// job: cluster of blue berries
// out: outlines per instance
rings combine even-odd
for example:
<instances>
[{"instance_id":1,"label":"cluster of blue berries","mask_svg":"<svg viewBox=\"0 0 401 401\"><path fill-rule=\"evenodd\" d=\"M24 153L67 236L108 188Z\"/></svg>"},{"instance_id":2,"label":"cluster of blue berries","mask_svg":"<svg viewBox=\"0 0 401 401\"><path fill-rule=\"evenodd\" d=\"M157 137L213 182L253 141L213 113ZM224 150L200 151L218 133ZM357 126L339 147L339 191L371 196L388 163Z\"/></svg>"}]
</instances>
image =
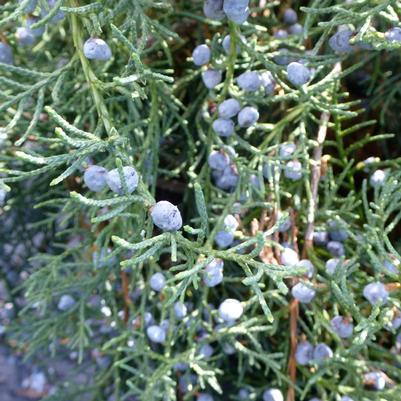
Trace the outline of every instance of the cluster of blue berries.
<instances>
[{"instance_id":1,"label":"cluster of blue berries","mask_svg":"<svg viewBox=\"0 0 401 401\"><path fill-rule=\"evenodd\" d=\"M243 24L247 19L250 13L249 8L249 0L205 0L203 11L204 10L205 17L216 20L221 20L226 17L237 24Z\"/></svg>"}]
</instances>

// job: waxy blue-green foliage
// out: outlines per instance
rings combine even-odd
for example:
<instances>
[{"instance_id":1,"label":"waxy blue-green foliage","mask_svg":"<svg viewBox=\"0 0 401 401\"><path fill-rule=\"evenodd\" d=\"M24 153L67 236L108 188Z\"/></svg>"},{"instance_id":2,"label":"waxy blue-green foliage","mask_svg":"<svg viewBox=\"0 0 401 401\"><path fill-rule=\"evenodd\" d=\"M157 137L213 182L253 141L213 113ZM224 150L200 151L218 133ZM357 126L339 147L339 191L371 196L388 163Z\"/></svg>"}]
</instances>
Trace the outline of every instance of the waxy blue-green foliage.
<instances>
[{"instance_id":1,"label":"waxy blue-green foliage","mask_svg":"<svg viewBox=\"0 0 401 401\"><path fill-rule=\"evenodd\" d=\"M80 362L90 364L93 349L105 358L88 386L59 386L47 400L81 399L85 393L94 400L251 400L398 401L401 388L399 329L401 312L399 224L401 213L399 141L393 139L401 127L399 114L401 2L394 0L281 2L247 1L54 0L40 1L20 0L0 5L1 219L1 261L2 275L27 298L10 331L24 349L78 350ZM19 211L36 207L38 215L18 224ZM25 226L41 237L39 242L12 228ZM26 270L19 280L10 280L10 270ZM23 39L20 28L32 33Z\"/></svg>"}]
</instances>

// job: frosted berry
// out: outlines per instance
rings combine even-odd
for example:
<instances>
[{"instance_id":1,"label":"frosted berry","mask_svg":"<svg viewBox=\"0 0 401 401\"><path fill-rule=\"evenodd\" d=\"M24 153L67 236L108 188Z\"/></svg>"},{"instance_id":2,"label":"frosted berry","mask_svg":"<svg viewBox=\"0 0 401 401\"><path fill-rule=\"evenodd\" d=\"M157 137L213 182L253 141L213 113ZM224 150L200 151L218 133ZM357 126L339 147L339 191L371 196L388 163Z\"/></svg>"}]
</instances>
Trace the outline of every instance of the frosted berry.
<instances>
[{"instance_id":1,"label":"frosted berry","mask_svg":"<svg viewBox=\"0 0 401 401\"><path fill-rule=\"evenodd\" d=\"M381 390L385 389L386 381L385 377L383 373L379 371L372 371L374 372L369 372L364 375L364 382L370 387L371 387L376 390Z\"/></svg>"},{"instance_id":2,"label":"frosted berry","mask_svg":"<svg viewBox=\"0 0 401 401\"><path fill-rule=\"evenodd\" d=\"M326 246L327 250L335 257L340 257L344 255L345 255L345 250L344 246L341 242L335 241L329 241Z\"/></svg>"},{"instance_id":3,"label":"frosted berry","mask_svg":"<svg viewBox=\"0 0 401 401\"><path fill-rule=\"evenodd\" d=\"M239 224L237 220L233 215L229 214L224 219L223 223L226 231L234 232L238 227Z\"/></svg>"},{"instance_id":4,"label":"frosted berry","mask_svg":"<svg viewBox=\"0 0 401 401\"><path fill-rule=\"evenodd\" d=\"M335 316L331 321L330 323L333 330L339 337L344 338L348 338L352 336L353 332L353 324L343 317L341 316Z\"/></svg>"},{"instance_id":5,"label":"frosted berry","mask_svg":"<svg viewBox=\"0 0 401 401\"><path fill-rule=\"evenodd\" d=\"M212 89L218 85L222 80L222 74L220 71L210 68L202 73L202 79L204 84L208 89Z\"/></svg>"},{"instance_id":6,"label":"frosted berry","mask_svg":"<svg viewBox=\"0 0 401 401\"><path fill-rule=\"evenodd\" d=\"M223 270L224 264L223 260L219 259L213 259L205 268L203 276L203 280L204 284L208 287L214 287L221 283L223 280Z\"/></svg>"},{"instance_id":7,"label":"frosted berry","mask_svg":"<svg viewBox=\"0 0 401 401\"><path fill-rule=\"evenodd\" d=\"M312 278L314 274L315 270L314 266L310 260L306 259L303 259L299 261L298 266L301 266L305 268L306 269L305 276L309 278Z\"/></svg>"},{"instance_id":8,"label":"frosted berry","mask_svg":"<svg viewBox=\"0 0 401 401\"><path fill-rule=\"evenodd\" d=\"M107 173L106 178L106 182L110 189L114 192L120 195L124 194L123 184L120 178L119 172L117 168ZM129 166L125 166L122 170L123 170L123 174L127 185L128 193L134 192L138 185L139 181L139 177L137 172L134 167Z\"/></svg>"},{"instance_id":9,"label":"frosted berry","mask_svg":"<svg viewBox=\"0 0 401 401\"><path fill-rule=\"evenodd\" d=\"M222 46L224 50L227 55L230 53L231 47L231 39L230 35L226 35L223 40L222 42ZM245 43L245 37L241 35L240 34L239 38L241 41L241 42ZM236 50L237 54L239 54L241 49L239 45L237 43Z\"/></svg>"},{"instance_id":10,"label":"frosted berry","mask_svg":"<svg viewBox=\"0 0 401 401\"><path fill-rule=\"evenodd\" d=\"M234 117L238 114L241 108L240 103L235 99L228 99L224 101L218 106L218 113L220 118L227 119Z\"/></svg>"},{"instance_id":11,"label":"frosted berry","mask_svg":"<svg viewBox=\"0 0 401 401\"><path fill-rule=\"evenodd\" d=\"M0 42L0 62L6 64L12 65L14 63L13 54L11 47L7 44L3 42Z\"/></svg>"},{"instance_id":12,"label":"frosted berry","mask_svg":"<svg viewBox=\"0 0 401 401\"><path fill-rule=\"evenodd\" d=\"M318 363L322 363L325 360L333 357L333 352L330 347L323 343L320 343L316 345L316 346L313 353L313 360Z\"/></svg>"},{"instance_id":13,"label":"frosted berry","mask_svg":"<svg viewBox=\"0 0 401 401\"><path fill-rule=\"evenodd\" d=\"M288 158L295 152L296 148L296 144L292 143L285 143L279 146L279 154L280 158Z\"/></svg>"},{"instance_id":14,"label":"frosted berry","mask_svg":"<svg viewBox=\"0 0 401 401\"><path fill-rule=\"evenodd\" d=\"M96 192L100 192L106 185L107 170L103 167L94 165L88 167L85 171L84 176L84 182L89 189L90 190Z\"/></svg>"},{"instance_id":15,"label":"frosted berry","mask_svg":"<svg viewBox=\"0 0 401 401\"><path fill-rule=\"evenodd\" d=\"M219 316L226 322L232 322L239 319L242 316L243 312L243 307L239 300L235 300L237 299L228 298L221 303L218 310Z\"/></svg>"},{"instance_id":16,"label":"frosted berry","mask_svg":"<svg viewBox=\"0 0 401 401\"><path fill-rule=\"evenodd\" d=\"M331 275L333 275L335 272L340 262L341 261L337 258L332 258L328 260L327 260L325 264L326 272Z\"/></svg>"},{"instance_id":17,"label":"frosted berry","mask_svg":"<svg viewBox=\"0 0 401 401\"><path fill-rule=\"evenodd\" d=\"M212 151L209 156L208 159L208 164L210 168L217 170L222 171L229 165L230 161L230 160L229 156L225 153L221 151Z\"/></svg>"},{"instance_id":18,"label":"frosted berry","mask_svg":"<svg viewBox=\"0 0 401 401\"><path fill-rule=\"evenodd\" d=\"M314 348L308 341L303 341L299 343L298 343L295 355L296 360L299 365L304 366L310 363L313 358L313 354Z\"/></svg>"},{"instance_id":19,"label":"frosted berry","mask_svg":"<svg viewBox=\"0 0 401 401\"><path fill-rule=\"evenodd\" d=\"M45 27L43 26L33 29L30 27L34 24L39 21L39 19L34 17L28 17L26 21L26 25L28 29L29 28L33 36L38 37L42 36L45 30Z\"/></svg>"},{"instance_id":20,"label":"frosted berry","mask_svg":"<svg viewBox=\"0 0 401 401\"><path fill-rule=\"evenodd\" d=\"M241 400L248 400L250 396L250 393L248 389L242 388L241 388L238 393L238 398Z\"/></svg>"},{"instance_id":21,"label":"frosted berry","mask_svg":"<svg viewBox=\"0 0 401 401\"><path fill-rule=\"evenodd\" d=\"M400 261L390 255L389 254L389 259L388 259L383 262L383 266L385 270L391 274L395 274L398 275L399 273Z\"/></svg>"},{"instance_id":22,"label":"frosted berry","mask_svg":"<svg viewBox=\"0 0 401 401\"><path fill-rule=\"evenodd\" d=\"M161 327L156 325L151 325L153 326L149 326L146 330L147 335L150 340L151 341L155 343L164 343L166 339L166 332Z\"/></svg>"},{"instance_id":23,"label":"frosted berry","mask_svg":"<svg viewBox=\"0 0 401 401\"><path fill-rule=\"evenodd\" d=\"M265 71L260 74L261 82L262 87L264 88L265 92L266 95L270 95L273 94L276 86L276 83L272 75L269 71Z\"/></svg>"},{"instance_id":24,"label":"frosted berry","mask_svg":"<svg viewBox=\"0 0 401 401\"><path fill-rule=\"evenodd\" d=\"M292 161L290 161L286 163L284 170L284 176L289 179L296 181L302 178L302 166L300 162L296 160Z\"/></svg>"},{"instance_id":25,"label":"frosted berry","mask_svg":"<svg viewBox=\"0 0 401 401\"><path fill-rule=\"evenodd\" d=\"M309 303L312 301L316 294L315 290L300 282L301 283L297 283L292 289L291 292L293 297L298 300L302 303Z\"/></svg>"},{"instance_id":26,"label":"frosted berry","mask_svg":"<svg viewBox=\"0 0 401 401\"><path fill-rule=\"evenodd\" d=\"M223 0L206 0L203 7L203 11L206 17L215 20L220 20L224 19L225 15L225 14L223 10Z\"/></svg>"},{"instance_id":27,"label":"frosted berry","mask_svg":"<svg viewBox=\"0 0 401 401\"><path fill-rule=\"evenodd\" d=\"M297 86L301 86L305 84L310 80L312 75L310 70L304 65L302 63L296 62L291 62L287 67L287 73L288 79L293 85Z\"/></svg>"},{"instance_id":28,"label":"frosted berry","mask_svg":"<svg viewBox=\"0 0 401 401\"><path fill-rule=\"evenodd\" d=\"M286 30L282 29L278 29L275 33L274 31L274 37L278 39L286 39L288 36L288 32Z\"/></svg>"},{"instance_id":29,"label":"frosted berry","mask_svg":"<svg viewBox=\"0 0 401 401\"><path fill-rule=\"evenodd\" d=\"M392 28L385 33L385 37L388 41L395 42L401 42L401 28L399 27L395 27L393 28Z\"/></svg>"},{"instance_id":30,"label":"frosted berry","mask_svg":"<svg viewBox=\"0 0 401 401\"><path fill-rule=\"evenodd\" d=\"M350 45L350 40L353 34L351 30L347 29L344 29L339 31L329 38L329 45L333 51L339 54L345 54L349 53L353 51L353 48L351 44Z\"/></svg>"},{"instance_id":31,"label":"frosted berry","mask_svg":"<svg viewBox=\"0 0 401 401\"><path fill-rule=\"evenodd\" d=\"M386 173L382 170L376 170L370 177L369 182L372 187L377 188L381 187L383 184L386 178Z\"/></svg>"},{"instance_id":32,"label":"frosted berry","mask_svg":"<svg viewBox=\"0 0 401 401\"><path fill-rule=\"evenodd\" d=\"M225 168L221 174L216 180L216 185L223 190L229 191L235 188L238 182L238 173L235 168L235 167L230 165Z\"/></svg>"},{"instance_id":33,"label":"frosted berry","mask_svg":"<svg viewBox=\"0 0 401 401\"><path fill-rule=\"evenodd\" d=\"M341 225L345 223L339 223L339 222L335 220L331 220L329 221L328 222L328 227L329 235L331 240L336 241L342 242L346 240L348 238L348 234L346 230L341 228Z\"/></svg>"},{"instance_id":34,"label":"frosted berry","mask_svg":"<svg viewBox=\"0 0 401 401\"><path fill-rule=\"evenodd\" d=\"M288 28L288 33L291 35L296 35L296 36L304 34L303 33L303 26L301 24L297 23L296 23L292 25Z\"/></svg>"},{"instance_id":35,"label":"frosted berry","mask_svg":"<svg viewBox=\"0 0 401 401\"><path fill-rule=\"evenodd\" d=\"M111 49L107 43L103 39L97 38L89 38L85 43L83 47L83 51L86 58L93 60L105 61L110 59L112 55Z\"/></svg>"},{"instance_id":36,"label":"frosted berry","mask_svg":"<svg viewBox=\"0 0 401 401\"><path fill-rule=\"evenodd\" d=\"M289 51L289 50L285 48L282 48L278 50L278 55L274 56L274 61L279 65L286 65L290 63L292 59L293 58L288 55Z\"/></svg>"},{"instance_id":37,"label":"frosted berry","mask_svg":"<svg viewBox=\"0 0 401 401\"><path fill-rule=\"evenodd\" d=\"M60 311L66 311L72 308L75 304L75 299L70 295L66 294L66 295L61 296L57 306Z\"/></svg>"},{"instance_id":38,"label":"frosted berry","mask_svg":"<svg viewBox=\"0 0 401 401\"><path fill-rule=\"evenodd\" d=\"M234 122L229 119L219 118L214 121L212 125L213 129L216 133L218 135L222 137L226 137L231 136L234 132Z\"/></svg>"},{"instance_id":39,"label":"frosted berry","mask_svg":"<svg viewBox=\"0 0 401 401\"><path fill-rule=\"evenodd\" d=\"M283 214L282 212L279 212L277 218L278 221L282 221L279 223L278 230L279 232L284 233L282 232L287 232L291 227L292 225L291 220L288 215L284 220L283 217L282 218Z\"/></svg>"},{"instance_id":40,"label":"frosted berry","mask_svg":"<svg viewBox=\"0 0 401 401\"><path fill-rule=\"evenodd\" d=\"M247 19L249 14L249 10L248 6L249 4L249 0L224 0L223 9L229 19L238 24L244 23Z\"/></svg>"},{"instance_id":41,"label":"frosted berry","mask_svg":"<svg viewBox=\"0 0 401 401\"><path fill-rule=\"evenodd\" d=\"M213 397L210 394L206 393L199 393L197 397L197 401L214 401Z\"/></svg>"},{"instance_id":42,"label":"frosted berry","mask_svg":"<svg viewBox=\"0 0 401 401\"><path fill-rule=\"evenodd\" d=\"M274 389L269 389L264 391L263 396L263 401L284 401L284 398L282 392L278 389L272 388Z\"/></svg>"},{"instance_id":43,"label":"frosted berry","mask_svg":"<svg viewBox=\"0 0 401 401\"><path fill-rule=\"evenodd\" d=\"M199 352L200 355L205 358L209 358L213 355L214 351L213 347L209 344L205 344L201 346Z\"/></svg>"},{"instance_id":44,"label":"frosted berry","mask_svg":"<svg viewBox=\"0 0 401 401\"><path fill-rule=\"evenodd\" d=\"M31 46L35 44L36 40L36 39L32 32L29 28L23 27L18 27L16 31L16 38L21 45L26 46Z\"/></svg>"},{"instance_id":45,"label":"frosted berry","mask_svg":"<svg viewBox=\"0 0 401 401\"><path fill-rule=\"evenodd\" d=\"M284 11L283 18L284 23L288 25L292 25L296 23L298 21L298 17L296 11L290 8L289 8Z\"/></svg>"},{"instance_id":46,"label":"frosted berry","mask_svg":"<svg viewBox=\"0 0 401 401\"><path fill-rule=\"evenodd\" d=\"M211 51L209 47L205 44L201 44L203 45L198 45L194 50L192 54L193 61L195 65L200 66L207 64L210 61L211 57Z\"/></svg>"},{"instance_id":47,"label":"frosted berry","mask_svg":"<svg viewBox=\"0 0 401 401\"><path fill-rule=\"evenodd\" d=\"M280 260L282 265L288 266L292 266L297 265L299 261L299 257L297 253L292 249L288 247L285 247L281 252Z\"/></svg>"},{"instance_id":48,"label":"frosted berry","mask_svg":"<svg viewBox=\"0 0 401 401\"><path fill-rule=\"evenodd\" d=\"M340 401L355 401L353 399L348 396L343 396Z\"/></svg>"},{"instance_id":49,"label":"frosted berry","mask_svg":"<svg viewBox=\"0 0 401 401\"><path fill-rule=\"evenodd\" d=\"M259 117L259 113L257 109L253 107L249 106L245 107L239 112L238 117L238 122L239 126L243 128L247 128L253 126L258 121Z\"/></svg>"},{"instance_id":50,"label":"frosted berry","mask_svg":"<svg viewBox=\"0 0 401 401\"><path fill-rule=\"evenodd\" d=\"M151 212L151 217L154 224L158 227L164 231L175 231L179 230L182 226L182 219L181 214L177 207L167 201L159 201L152 207Z\"/></svg>"},{"instance_id":51,"label":"frosted berry","mask_svg":"<svg viewBox=\"0 0 401 401\"><path fill-rule=\"evenodd\" d=\"M374 305L380 302L384 304L387 303L389 294L384 284L383 284L379 282L374 282L369 284L364 287L363 292L364 297L368 300L370 304Z\"/></svg>"},{"instance_id":52,"label":"frosted berry","mask_svg":"<svg viewBox=\"0 0 401 401\"><path fill-rule=\"evenodd\" d=\"M215 237L215 241L218 247L223 249L228 247L232 244L234 240L234 236L233 233L222 230L223 231L218 231Z\"/></svg>"},{"instance_id":53,"label":"frosted berry","mask_svg":"<svg viewBox=\"0 0 401 401\"><path fill-rule=\"evenodd\" d=\"M158 292L162 291L165 286L166 282L165 276L161 273L159 271L151 276L149 283L150 283L150 287L155 291Z\"/></svg>"},{"instance_id":54,"label":"frosted berry","mask_svg":"<svg viewBox=\"0 0 401 401\"><path fill-rule=\"evenodd\" d=\"M6 198L7 194L7 193L4 189L0 188L0 207L4 205L5 203Z\"/></svg>"},{"instance_id":55,"label":"frosted berry","mask_svg":"<svg viewBox=\"0 0 401 401\"><path fill-rule=\"evenodd\" d=\"M319 246L325 245L328 241L328 233L325 231L317 231L319 232L314 232L313 237L313 242L317 245L321 245Z\"/></svg>"},{"instance_id":56,"label":"frosted berry","mask_svg":"<svg viewBox=\"0 0 401 401\"><path fill-rule=\"evenodd\" d=\"M47 0L47 4L48 6L47 8L43 6L42 5L41 12L41 16L44 17L48 14L48 11L53 9L57 1L58 0ZM65 15L61 10L58 10L56 14L51 18L50 22L54 23L59 21L63 19Z\"/></svg>"},{"instance_id":57,"label":"frosted berry","mask_svg":"<svg viewBox=\"0 0 401 401\"><path fill-rule=\"evenodd\" d=\"M238 76L237 80L236 80L239 87L246 92L254 92L258 90L261 85L261 79L259 73L258 73L254 71L247 71Z\"/></svg>"}]
</instances>

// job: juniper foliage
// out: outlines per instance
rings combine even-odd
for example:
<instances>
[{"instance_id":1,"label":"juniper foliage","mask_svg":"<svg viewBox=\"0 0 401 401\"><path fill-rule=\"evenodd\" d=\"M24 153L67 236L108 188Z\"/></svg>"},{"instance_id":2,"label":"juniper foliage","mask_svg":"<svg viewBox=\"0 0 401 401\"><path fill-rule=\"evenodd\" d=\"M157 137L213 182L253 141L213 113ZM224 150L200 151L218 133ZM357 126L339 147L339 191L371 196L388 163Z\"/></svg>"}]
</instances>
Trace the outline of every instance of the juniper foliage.
<instances>
[{"instance_id":1,"label":"juniper foliage","mask_svg":"<svg viewBox=\"0 0 401 401\"><path fill-rule=\"evenodd\" d=\"M286 2L297 11L301 34L273 34L286 27L283 17L286 7L278 1L251 1L248 20L240 25L228 19L210 20L203 14L203 1L100 0L96 1L58 0L51 4L41 0L32 13L37 19L30 28L46 28L32 47L23 47L14 32L26 23L28 0L6 2L0 6L1 39L12 47L14 64L0 63L1 176L0 190L8 192L1 213L1 273L11 288L21 281L15 292L27 298L8 333L30 354L49 348L55 354L66 348L79 351L79 362L88 363L91 351L97 350L108 363L99 364L90 386L63 385L45 400L97 399L130 400L191 400L204 391L217 400L239 400L239 389L248 389L251 399L260 399L267 388L279 388L288 401L312 399L339 401L343 395L358 401L398 401L401 388L400 351L393 322L401 310L399 222L401 218L399 112L401 85L400 41L390 40L386 32L400 26L401 2L397 0L319 0ZM259 111L259 121L222 139L213 129L220 102L232 98ZM123 193L89 191L83 181L84 170L94 164L119 172ZM185 225L178 231L161 231L154 227L150 212L158 200L167 200L179 207ZM335 355L319 363L298 364L295 357L296 343L329 344ZM213 150L228 157L236 184L221 190L207 161ZM252 91L242 91L235 78L247 71L269 72L274 91L261 85ZM113 53L109 60L87 60L82 46L90 37L104 39ZM219 316L218 306L227 298L239 299L244 309L242 317L226 325ZM231 245L220 249L214 241L229 213L238 220ZM307 67L311 77L305 85L295 86L288 80L286 64L296 60ZM223 282L210 289L203 281L205 268L215 259L223 260ZM362 291L372 282L385 283L389 301L370 305ZM308 275L304 264L281 264L280 252L288 246L313 263L315 271ZM313 242L314 234L329 231L334 223L347 239L326 247ZM329 323L338 314L355 323L352 338L341 339ZM190 58L194 47L205 42L213 54L209 66L195 67ZM291 288L300 281L317 292L309 304L300 303L291 296ZM332 50L330 39L338 30L351 30L346 52ZM209 91L202 81L202 73L210 66L223 74L222 82ZM133 166L139 174L139 186L129 194L124 166ZM386 387L378 392L364 374L374 371L385 374ZM150 341L147 329L151 324L161 326L166 338L161 345ZM149 278L160 271L167 280L160 294L150 289ZM385 181L372 188L368 179L377 168L385 171ZM334 274L327 273L324 263L334 255L340 259ZM69 294L76 302L64 310L57 309L60 297ZM295 152L283 157L281 146L296 143ZM186 306L186 316L174 313L177 302ZM289 162L300 161L300 171L287 171ZM226 34L230 39L227 53L221 45Z\"/></svg>"}]
</instances>

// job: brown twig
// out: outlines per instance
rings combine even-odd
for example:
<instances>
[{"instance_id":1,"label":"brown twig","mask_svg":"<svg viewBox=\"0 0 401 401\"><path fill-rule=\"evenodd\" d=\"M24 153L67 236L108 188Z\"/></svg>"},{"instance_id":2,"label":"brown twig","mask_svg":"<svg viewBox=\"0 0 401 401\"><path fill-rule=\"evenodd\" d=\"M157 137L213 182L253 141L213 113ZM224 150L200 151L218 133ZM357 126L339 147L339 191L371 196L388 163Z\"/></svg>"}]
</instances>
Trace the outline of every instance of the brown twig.
<instances>
[{"instance_id":1,"label":"brown twig","mask_svg":"<svg viewBox=\"0 0 401 401\"><path fill-rule=\"evenodd\" d=\"M122 286L123 293L124 307L124 322L127 323L129 319L129 306L132 302L129 296L129 281L127 273L125 271L121 271L120 276L121 274Z\"/></svg>"}]
</instances>

